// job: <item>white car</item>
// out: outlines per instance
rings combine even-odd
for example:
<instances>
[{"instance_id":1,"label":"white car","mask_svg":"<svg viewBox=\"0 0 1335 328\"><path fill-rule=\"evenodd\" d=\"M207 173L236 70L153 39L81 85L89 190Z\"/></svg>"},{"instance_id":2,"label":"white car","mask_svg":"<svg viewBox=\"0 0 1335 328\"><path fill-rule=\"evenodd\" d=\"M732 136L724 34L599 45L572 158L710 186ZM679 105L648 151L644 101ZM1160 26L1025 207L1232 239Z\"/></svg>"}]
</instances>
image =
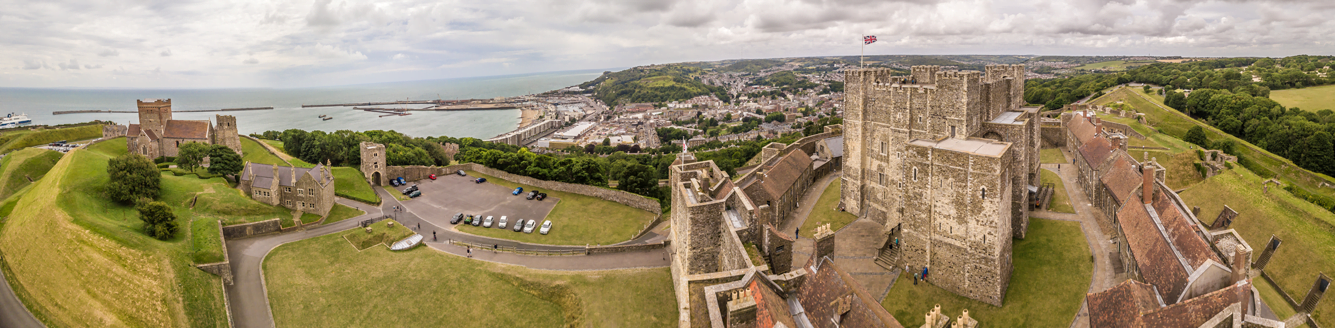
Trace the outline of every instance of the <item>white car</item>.
<instances>
[{"instance_id":1,"label":"white car","mask_svg":"<svg viewBox=\"0 0 1335 328\"><path fill-rule=\"evenodd\" d=\"M498 224L498 228L503 229L505 229L507 225L507 218L506 216L502 216L499 220Z\"/></svg>"},{"instance_id":2,"label":"white car","mask_svg":"<svg viewBox=\"0 0 1335 328\"><path fill-rule=\"evenodd\" d=\"M493 222L493 217L491 216L489 216L485 218L483 225L483 227L488 228L490 228L491 227Z\"/></svg>"},{"instance_id":3,"label":"white car","mask_svg":"<svg viewBox=\"0 0 1335 328\"><path fill-rule=\"evenodd\" d=\"M536 220L528 220L523 230L524 233L532 233L536 225Z\"/></svg>"},{"instance_id":4,"label":"white car","mask_svg":"<svg viewBox=\"0 0 1335 328\"><path fill-rule=\"evenodd\" d=\"M540 229L540 233L544 235L548 234L552 226L552 222L549 220L545 220Z\"/></svg>"}]
</instances>

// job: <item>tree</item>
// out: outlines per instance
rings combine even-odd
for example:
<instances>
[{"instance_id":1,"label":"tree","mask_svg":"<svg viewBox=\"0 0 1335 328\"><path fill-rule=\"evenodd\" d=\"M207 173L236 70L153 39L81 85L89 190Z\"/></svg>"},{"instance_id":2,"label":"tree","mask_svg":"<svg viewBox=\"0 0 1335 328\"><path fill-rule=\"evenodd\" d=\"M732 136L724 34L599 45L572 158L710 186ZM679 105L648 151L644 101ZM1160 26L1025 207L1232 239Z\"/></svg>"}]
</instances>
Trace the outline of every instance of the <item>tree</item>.
<instances>
[{"instance_id":1,"label":"tree","mask_svg":"<svg viewBox=\"0 0 1335 328\"><path fill-rule=\"evenodd\" d=\"M110 180L107 187L107 194L115 201L127 204L134 203L144 199L150 200L156 198L160 191L160 184L161 174L154 163L142 155L132 153L128 153L109 160L107 171Z\"/></svg>"},{"instance_id":2,"label":"tree","mask_svg":"<svg viewBox=\"0 0 1335 328\"><path fill-rule=\"evenodd\" d=\"M605 138L602 142L602 146L609 146L611 145L610 138Z\"/></svg>"},{"instance_id":3,"label":"tree","mask_svg":"<svg viewBox=\"0 0 1335 328\"><path fill-rule=\"evenodd\" d=\"M176 217L173 212L172 208L165 203L158 201L153 201L140 206L137 209L144 224L145 233L159 240L167 240L172 238L177 231Z\"/></svg>"},{"instance_id":4,"label":"tree","mask_svg":"<svg viewBox=\"0 0 1335 328\"><path fill-rule=\"evenodd\" d=\"M192 172L201 166L203 159L207 156L211 149L211 145L197 142L188 142L178 147L178 154L176 160L178 167Z\"/></svg>"},{"instance_id":5,"label":"tree","mask_svg":"<svg viewBox=\"0 0 1335 328\"><path fill-rule=\"evenodd\" d=\"M652 197L657 197L657 189L658 181L655 168L642 164L631 162L620 172L621 176L618 177L618 184L617 189L641 195Z\"/></svg>"},{"instance_id":6,"label":"tree","mask_svg":"<svg viewBox=\"0 0 1335 328\"><path fill-rule=\"evenodd\" d=\"M209 151L210 165L208 172L215 175L235 175L241 172L244 168L244 164L242 158L233 150L226 146L220 145L216 145Z\"/></svg>"},{"instance_id":7,"label":"tree","mask_svg":"<svg viewBox=\"0 0 1335 328\"><path fill-rule=\"evenodd\" d=\"M1185 135L1183 138L1184 141L1201 146L1206 146L1210 143L1202 127L1198 126L1193 126Z\"/></svg>"},{"instance_id":8,"label":"tree","mask_svg":"<svg viewBox=\"0 0 1335 328\"><path fill-rule=\"evenodd\" d=\"M1172 108L1176 109L1180 111L1186 111L1187 104L1187 100L1185 96L1181 93L1176 91L1170 91L1165 97L1164 104Z\"/></svg>"}]
</instances>

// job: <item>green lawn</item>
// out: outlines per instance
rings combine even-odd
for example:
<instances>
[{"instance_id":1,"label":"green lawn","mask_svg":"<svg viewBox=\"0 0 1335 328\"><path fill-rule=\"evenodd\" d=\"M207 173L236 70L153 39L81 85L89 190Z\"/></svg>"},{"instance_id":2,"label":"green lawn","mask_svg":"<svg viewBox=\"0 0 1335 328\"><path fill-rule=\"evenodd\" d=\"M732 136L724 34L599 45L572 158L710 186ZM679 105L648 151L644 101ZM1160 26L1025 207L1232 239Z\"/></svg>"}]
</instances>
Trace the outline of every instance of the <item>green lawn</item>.
<instances>
[{"instance_id":1,"label":"green lawn","mask_svg":"<svg viewBox=\"0 0 1335 328\"><path fill-rule=\"evenodd\" d=\"M37 148L26 148L10 153L0 161L0 198L6 198L23 188L31 184L30 180L35 181L40 180L62 157L64 153Z\"/></svg>"},{"instance_id":2,"label":"green lawn","mask_svg":"<svg viewBox=\"0 0 1335 328\"><path fill-rule=\"evenodd\" d=\"M1295 311L1288 304L1275 288L1263 278L1259 277L1253 280L1253 285L1257 290L1263 300L1281 320L1286 319L1294 315Z\"/></svg>"},{"instance_id":3,"label":"green lawn","mask_svg":"<svg viewBox=\"0 0 1335 328\"><path fill-rule=\"evenodd\" d=\"M549 220L554 223L549 235L542 235L536 232L530 234L522 233L515 233L511 230L458 225L457 229L463 232L490 237L537 244L564 245L608 245L629 240L655 219L655 214L618 203L582 195L550 190L544 190L550 198L558 198L559 202L545 218L538 220L539 224L544 220ZM535 187L515 183L472 171L467 171L470 176L487 178L487 182L511 188L521 187L533 191Z\"/></svg>"},{"instance_id":4,"label":"green lawn","mask_svg":"<svg viewBox=\"0 0 1335 328\"><path fill-rule=\"evenodd\" d=\"M1067 193L1062 180L1055 172L1043 169L1040 175L1042 184L1054 183L1054 193L1049 203L1048 211L1068 213L1076 213L1073 207L1070 203L1069 196ZM1068 165L1065 169L1075 169Z\"/></svg>"},{"instance_id":5,"label":"green lawn","mask_svg":"<svg viewBox=\"0 0 1335 328\"><path fill-rule=\"evenodd\" d=\"M370 204L380 204L380 199L369 184L364 175L359 169L350 167L334 167L331 170L335 178L335 190L336 196L342 197Z\"/></svg>"},{"instance_id":6,"label":"green lawn","mask_svg":"<svg viewBox=\"0 0 1335 328\"><path fill-rule=\"evenodd\" d=\"M835 179L821 194L808 217L799 230L801 237L812 238L817 226L829 223L831 231L837 231L847 225L856 220L857 216L847 212L839 211L837 208L841 192L841 179Z\"/></svg>"},{"instance_id":7,"label":"green lawn","mask_svg":"<svg viewBox=\"0 0 1335 328\"><path fill-rule=\"evenodd\" d=\"M317 222L323 217L317 214L309 213L302 213L301 217L300 217L302 224L309 224Z\"/></svg>"},{"instance_id":8,"label":"green lawn","mask_svg":"<svg viewBox=\"0 0 1335 328\"><path fill-rule=\"evenodd\" d=\"M924 315L939 303L945 316L958 317L966 308L972 317L988 327L1068 327L1080 308L1090 283L1092 268L1089 249L1078 222L1048 220L1032 218L1026 240L1014 240L1013 259L1014 269L1002 307L997 307L954 294L925 282L914 286L912 274L902 274L881 304L906 327L918 327L924 323Z\"/></svg>"},{"instance_id":9,"label":"green lawn","mask_svg":"<svg viewBox=\"0 0 1335 328\"><path fill-rule=\"evenodd\" d=\"M342 235L352 246L358 250L364 250L371 247L379 245L383 245L387 247L393 243L413 235L413 231L394 220L384 220L370 225L371 231L366 231L365 228L356 228L345 231Z\"/></svg>"},{"instance_id":10,"label":"green lawn","mask_svg":"<svg viewBox=\"0 0 1335 328\"><path fill-rule=\"evenodd\" d=\"M195 268L193 264L221 260L221 248L218 242L217 220L248 221L262 218L274 208L244 198L220 178L208 179L162 175L160 200L172 206L181 227L175 238L165 241L150 238L142 232L142 223L133 207L111 202L105 195L107 160L126 152L124 139L115 139L67 154L39 181L31 186L18 202L0 234L0 250L4 250L7 276L29 309L49 326L227 326L220 278ZM197 194L200 200L192 210L189 205Z\"/></svg>"},{"instance_id":11,"label":"green lawn","mask_svg":"<svg viewBox=\"0 0 1335 328\"><path fill-rule=\"evenodd\" d=\"M386 185L387 186L381 186L381 188L387 191L391 196L400 201L405 201L411 199L399 191L394 188L394 187Z\"/></svg>"},{"instance_id":12,"label":"green lawn","mask_svg":"<svg viewBox=\"0 0 1335 328\"><path fill-rule=\"evenodd\" d=\"M263 264L273 314L277 327L353 327L357 326L420 327L675 327L677 318L676 303L669 272L667 268L589 272L563 272L543 271L471 260L422 247L403 252L392 252L383 247L371 247L359 252L339 235L330 235L282 245L275 249Z\"/></svg>"},{"instance_id":13,"label":"green lawn","mask_svg":"<svg viewBox=\"0 0 1335 328\"><path fill-rule=\"evenodd\" d=\"M29 130L8 132L0 137L0 153L7 153L16 150L28 147L47 144L54 142L63 140L71 142L97 138L102 136L102 125L86 125L82 126L53 129L42 129L34 131Z\"/></svg>"},{"instance_id":14,"label":"green lawn","mask_svg":"<svg viewBox=\"0 0 1335 328\"><path fill-rule=\"evenodd\" d=\"M268 149L251 139L242 137L240 139L242 146L243 156L243 160L246 161L259 164L267 164L279 166L291 166L286 162L284 161L276 155L268 151Z\"/></svg>"},{"instance_id":15,"label":"green lawn","mask_svg":"<svg viewBox=\"0 0 1335 328\"><path fill-rule=\"evenodd\" d=\"M1040 160L1042 164L1057 164L1070 163L1070 160L1066 159L1061 149L1057 148L1045 148L1040 150Z\"/></svg>"},{"instance_id":16,"label":"green lawn","mask_svg":"<svg viewBox=\"0 0 1335 328\"><path fill-rule=\"evenodd\" d=\"M365 214L365 212L361 210L336 203L333 206L323 224L330 224L347 219L359 216Z\"/></svg>"},{"instance_id":17,"label":"green lawn","mask_svg":"<svg viewBox=\"0 0 1335 328\"><path fill-rule=\"evenodd\" d=\"M1181 196L1186 203L1201 207L1202 218L1209 224L1226 205L1238 212L1238 217L1231 226L1255 249L1253 261L1261 252L1272 233L1283 241L1265 269L1282 289L1297 300L1304 297L1313 283L1318 272L1330 274L1335 266L1335 233L1335 215L1321 208L1272 185L1267 192L1263 192L1261 182L1265 180L1242 167L1231 169L1183 191ZM1313 316L1320 325L1335 328L1335 302L1322 302L1318 306ZM1287 305L1282 300L1277 303L1266 298L1271 308L1281 308ZM1255 284L1259 286L1266 283L1258 279Z\"/></svg>"},{"instance_id":18,"label":"green lawn","mask_svg":"<svg viewBox=\"0 0 1335 328\"><path fill-rule=\"evenodd\" d=\"M1311 87L1295 89L1275 90L1270 93L1270 98L1286 107L1297 107L1303 110L1315 112L1325 109L1330 109L1335 110L1335 85L1328 85L1324 86Z\"/></svg>"}]
</instances>

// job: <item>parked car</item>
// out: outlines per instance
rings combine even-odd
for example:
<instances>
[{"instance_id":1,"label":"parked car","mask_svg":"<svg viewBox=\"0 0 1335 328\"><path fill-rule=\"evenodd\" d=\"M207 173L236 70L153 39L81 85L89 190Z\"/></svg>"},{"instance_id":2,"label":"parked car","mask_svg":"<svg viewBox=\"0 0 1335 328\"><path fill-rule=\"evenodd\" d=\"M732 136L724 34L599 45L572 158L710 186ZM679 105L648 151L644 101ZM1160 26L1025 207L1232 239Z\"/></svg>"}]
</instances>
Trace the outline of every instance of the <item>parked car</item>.
<instances>
[{"instance_id":1,"label":"parked car","mask_svg":"<svg viewBox=\"0 0 1335 328\"><path fill-rule=\"evenodd\" d=\"M391 179L390 182L391 186L395 186L395 187L399 186L398 180L396 179Z\"/></svg>"},{"instance_id":2,"label":"parked car","mask_svg":"<svg viewBox=\"0 0 1335 328\"><path fill-rule=\"evenodd\" d=\"M456 173L460 176L466 176L466 172L462 170L458 170Z\"/></svg>"},{"instance_id":3,"label":"parked car","mask_svg":"<svg viewBox=\"0 0 1335 328\"><path fill-rule=\"evenodd\" d=\"M502 216L499 220L498 224L498 228L503 229L505 229L507 226L507 218L506 216Z\"/></svg>"},{"instance_id":4,"label":"parked car","mask_svg":"<svg viewBox=\"0 0 1335 328\"><path fill-rule=\"evenodd\" d=\"M547 194L543 193L539 193L536 199L539 201L541 201L547 197Z\"/></svg>"},{"instance_id":5,"label":"parked car","mask_svg":"<svg viewBox=\"0 0 1335 328\"><path fill-rule=\"evenodd\" d=\"M517 195L521 193L522 193L523 189L522 187L517 187L513 192L512 190L512 195Z\"/></svg>"},{"instance_id":6,"label":"parked car","mask_svg":"<svg viewBox=\"0 0 1335 328\"><path fill-rule=\"evenodd\" d=\"M417 190L415 190L410 194L408 195L410 199L411 198L415 198L421 196L421 192Z\"/></svg>"},{"instance_id":7,"label":"parked car","mask_svg":"<svg viewBox=\"0 0 1335 328\"><path fill-rule=\"evenodd\" d=\"M397 179L400 185L406 185L407 183L407 181L402 177L398 177Z\"/></svg>"},{"instance_id":8,"label":"parked car","mask_svg":"<svg viewBox=\"0 0 1335 328\"><path fill-rule=\"evenodd\" d=\"M524 233L532 233L536 225L536 220L527 220L523 230Z\"/></svg>"},{"instance_id":9,"label":"parked car","mask_svg":"<svg viewBox=\"0 0 1335 328\"><path fill-rule=\"evenodd\" d=\"M548 234L552 226L552 222L549 220L545 220L542 225L540 229L540 233L544 235Z\"/></svg>"},{"instance_id":10,"label":"parked car","mask_svg":"<svg viewBox=\"0 0 1335 328\"><path fill-rule=\"evenodd\" d=\"M415 185L409 187L409 188L404 189L402 193L405 195L406 195L410 194L419 190L417 185L413 184Z\"/></svg>"},{"instance_id":11,"label":"parked car","mask_svg":"<svg viewBox=\"0 0 1335 328\"><path fill-rule=\"evenodd\" d=\"M492 226L493 222L493 216L487 216L484 220L482 227L490 228Z\"/></svg>"},{"instance_id":12,"label":"parked car","mask_svg":"<svg viewBox=\"0 0 1335 328\"><path fill-rule=\"evenodd\" d=\"M436 178L438 177L434 174L430 174L429 177L429 179L434 180L438 179Z\"/></svg>"},{"instance_id":13,"label":"parked car","mask_svg":"<svg viewBox=\"0 0 1335 328\"><path fill-rule=\"evenodd\" d=\"M530 191L526 198L528 200L533 200L536 196L538 193L538 191L534 190L535 191Z\"/></svg>"},{"instance_id":14,"label":"parked car","mask_svg":"<svg viewBox=\"0 0 1335 328\"><path fill-rule=\"evenodd\" d=\"M479 184L488 181L484 178L477 178L474 182Z\"/></svg>"},{"instance_id":15,"label":"parked car","mask_svg":"<svg viewBox=\"0 0 1335 328\"><path fill-rule=\"evenodd\" d=\"M470 215L467 215L465 221L464 219L464 224L469 224L471 225L475 218L474 215Z\"/></svg>"},{"instance_id":16,"label":"parked car","mask_svg":"<svg viewBox=\"0 0 1335 328\"><path fill-rule=\"evenodd\" d=\"M476 217L475 218L472 223L473 226L480 226L483 221L483 219L480 215Z\"/></svg>"},{"instance_id":17,"label":"parked car","mask_svg":"<svg viewBox=\"0 0 1335 328\"><path fill-rule=\"evenodd\" d=\"M464 217L464 213L458 213L454 216L453 216L450 222L452 224L457 224L462 221Z\"/></svg>"}]
</instances>

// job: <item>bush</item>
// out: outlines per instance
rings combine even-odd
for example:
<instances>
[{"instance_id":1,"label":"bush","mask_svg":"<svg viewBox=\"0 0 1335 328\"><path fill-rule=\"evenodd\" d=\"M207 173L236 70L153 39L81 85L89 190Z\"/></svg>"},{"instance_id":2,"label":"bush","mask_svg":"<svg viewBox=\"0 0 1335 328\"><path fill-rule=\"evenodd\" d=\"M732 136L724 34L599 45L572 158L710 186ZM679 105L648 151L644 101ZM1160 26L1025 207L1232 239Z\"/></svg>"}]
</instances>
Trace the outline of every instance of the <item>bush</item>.
<instances>
[{"instance_id":1,"label":"bush","mask_svg":"<svg viewBox=\"0 0 1335 328\"><path fill-rule=\"evenodd\" d=\"M146 233L155 238L161 240L167 240L172 238L178 229L176 221L176 217L171 207L162 202L154 201L137 207L140 214L140 219L145 222L144 227Z\"/></svg>"},{"instance_id":2,"label":"bush","mask_svg":"<svg viewBox=\"0 0 1335 328\"><path fill-rule=\"evenodd\" d=\"M1329 211L1335 212L1335 199L1322 195L1311 193L1292 184L1285 185L1283 189L1296 196L1321 207Z\"/></svg>"},{"instance_id":3,"label":"bush","mask_svg":"<svg viewBox=\"0 0 1335 328\"><path fill-rule=\"evenodd\" d=\"M1202 178L1203 177L1208 177L1208 170L1204 164L1200 162L1195 162L1197 163L1193 163L1196 169Z\"/></svg>"},{"instance_id":4,"label":"bush","mask_svg":"<svg viewBox=\"0 0 1335 328\"><path fill-rule=\"evenodd\" d=\"M166 169L175 163L171 163L167 162L169 163L157 163L156 166L160 169Z\"/></svg>"},{"instance_id":5,"label":"bush","mask_svg":"<svg viewBox=\"0 0 1335 328\"><path fill-rule=\"evenodd\" d=\"M1204 129L1200 126L1194 126L1189 129L1182 140L1199 146L1209 146L1209 141L1205 134Z\"/></svg>"},{"instance_id":6,"label":"bush","mask_svg":"<svg viewBox=\"0 0 1335 328\"><path fill-rule=\"evenodd\" d=\"M107 192L112 200L119 202L129 204L141 199L155 199L160 191L160 183L161 175L155 165L145 157L137 154L128 153L109 160L107 169L110 181L107 186Z\"/></svg>"},{"instance_id":7,"label":"bush","mask_svg":"<svg viewBox=\"0 0 1335 328\"><path fill-rule=\"evenodd\" d=\"M235 151L228 147L220 145L216 145L209 151L210 161L210 166L207 171L210 176L235 175L241 172L244 168L244 164L241 157Z\"/></svg>"},{"instance_id":8,"label":"bush","mask_svg":"<svg viewBox=\"0 0 1335 328\"><path fill-rule=\"evenodd\" d=\"M153 160L154 163L161 163L172 162L172 163L176 162L176 158L174 157L167 156L163 156Z\"/></svg>"}]
</instances>

